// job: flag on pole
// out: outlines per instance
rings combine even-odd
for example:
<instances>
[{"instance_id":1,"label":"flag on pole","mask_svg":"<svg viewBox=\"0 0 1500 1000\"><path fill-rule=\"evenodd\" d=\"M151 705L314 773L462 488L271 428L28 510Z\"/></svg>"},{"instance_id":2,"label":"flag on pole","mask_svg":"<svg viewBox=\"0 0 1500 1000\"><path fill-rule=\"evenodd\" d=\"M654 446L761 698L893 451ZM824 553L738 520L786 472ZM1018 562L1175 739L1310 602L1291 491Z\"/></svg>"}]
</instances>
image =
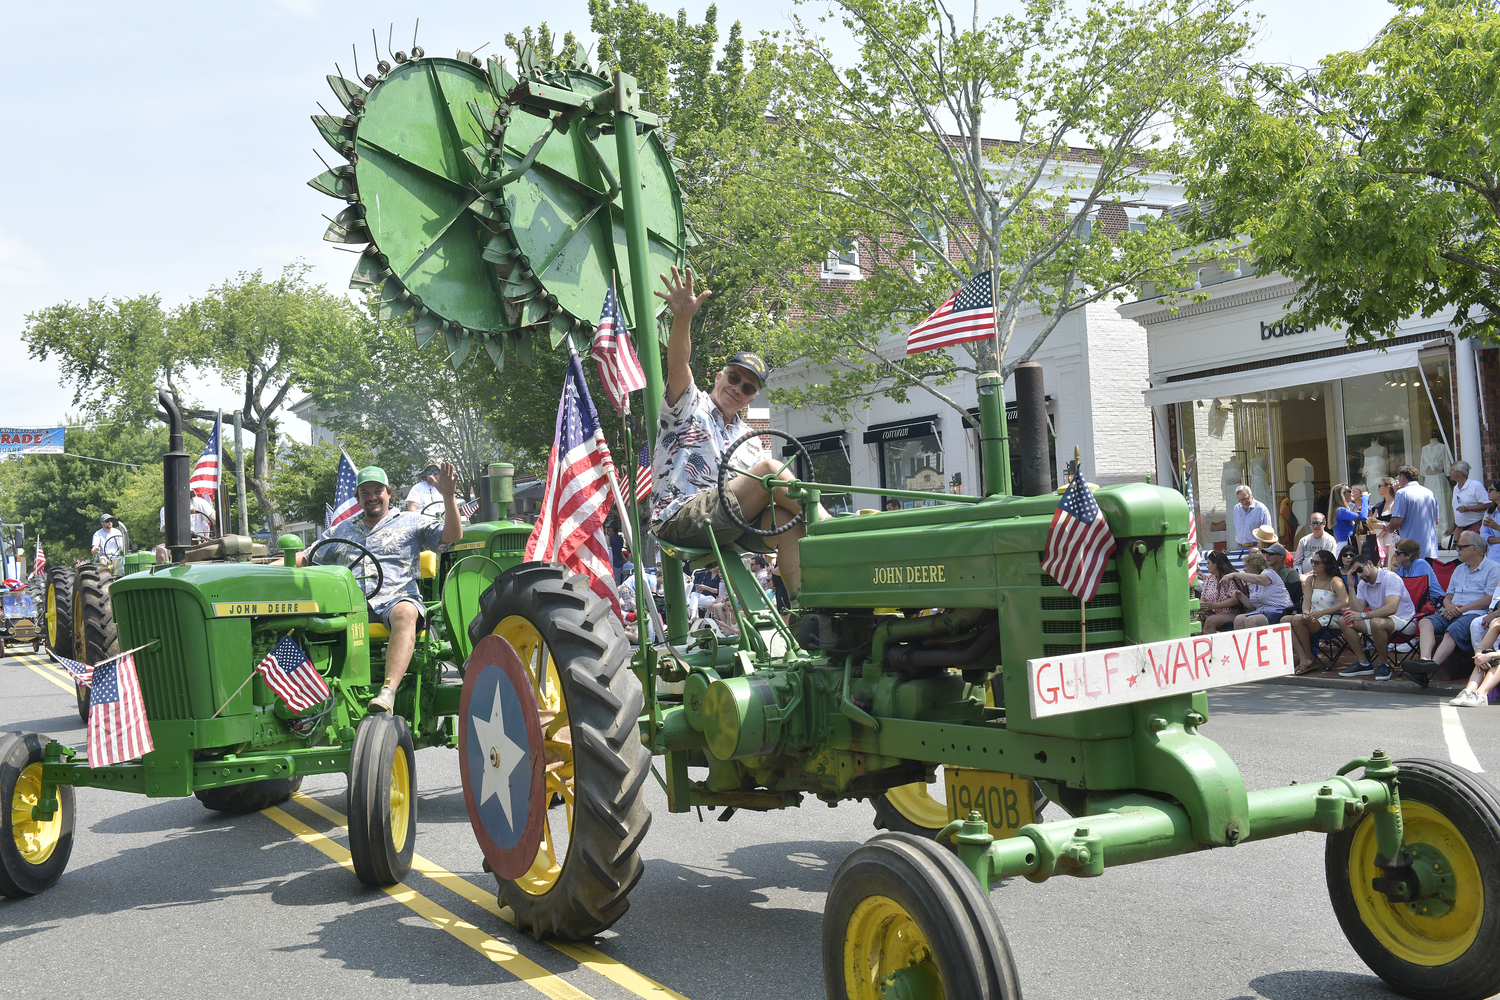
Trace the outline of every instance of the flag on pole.
<instances>
[{"instance_id":1,"label":"flag on pole","mask_svg":"<svg viewBox=\"0 0 1500 1000\"><path fill-rule=\"evenodd\" d=\"M608 600L623 619L614 585L609 551L603 526L612 504L609 474L613 464L585 378L579 355L572 351L558 412L554 442L548 462L547 484L539 514L525 548L524 560L559 561L568 569L588 575L593 591Z\"/></svg>"},{"instance_id":2,"label":"flag on pole","mask_svg":"<svg viewBox=\"0 0 1500 1000\"><path fill-rule=\"evenodd\" d=\"M472 517L479 507L479 499L476 498L459 505L458 510L462 517Z\"/></svg>"},{"instance_id":3,"label":"flag on pole","mask_svg":"<svg viewBox=\"0 0 1500 1000\"><path fill-rule=\"evenodd\" d=\"M995 316L990 272L983 272L973 278L951 296L925 320L908 333L907 355L920 352L988 338L993 335Z\"/></svg>"},{"instance_id":4,"label":"flag on pole","mask_svg":"<svg viewBox=\"0 0 1500 1000\"><path fill-rule=\"evenodd\" d=\"M1042 570L1055 579L1068 591L1085 603L1093 599L1101 582L1110 557L1117 547L1104 516L1090 490L1080 467L1057 505L1046 539Z\"/></svg>"},{"instance_id":5,"label":"flag on pole","mask_svg":"<svg viewBox=\"0 0 1500 1000\"><path fill-rule=\"evenodd\" d=\"M331 529L358 512L359 508L356 487L356 468L346 452L341 447L334 504L327 514L328 523L327 527Z\"/></svg>"},{"instance_id":6,"label":"flag on pole","mask_svg":"<svg viewBox=\"0 0 1500 1000\"><path fill-rule=\"evenodd\" d=\"M45 570L46 565L46 561L42 546L39 538L36 545L34 561L33 565L32 576L40 574Z\"/></svg>"},{"instance_id":7,"label":"flag on pole","mask_svg":"<svg viewBox=\"0 0 1500 1000\"><path fill-rule=\"evenodd\" d=\"M293 711L301 712L328 699L331 691L304 651L288 633L257 666L256 670L264 676L268 684Z\"/></svg>"},{"instance_id":8,"label":"flag on pole","mask_svg":"<svg viewBox=\"0 0 1500 1000\"><path fill-rule=\"evenodd\" d=\"M601 385L615 409L623 415L629 413L629 392L646 388L646 379L628 335L612 278L589 354L596 362Z\"/></svg>"},{"instance_id":9,"label":"flag on pole","mask_svg":"<svg viewBox=\"0 0 1500 1000\"><path fill-rule=\"evenodd\" d=\"M1187 538L1189 547L1188 556L1188 581L1190 585L1196 582L1199 576L1201 556L1199 547L1196 520L1196 513L1191 479L1185 475L1186 499L1189 510L1189 514Z\"/></svg>"},{"instance_id":10,"label":"flag on pole","mask_svg":"<svg viewBox=\"0 0 1500 1000\"><path fill-rule=\"evenodd\" d=\"M77 684L87 687L91 685L94 670L93 666L59 655L49 647L45 647L54 660L67 670Z\"/></svg>"},{"instance_id":11,"label":"flag on pole","mask_svg":"<svg viewBox=\"0 0 1500 1000\"><path fill-rule=\"evenodd\" d=\"M214 428L198 461L192 472L189 482L190 491L207 499L215 497L219 488L221 473L221 417L216 417Z\"/></svg>"},{"instance_id":12,"label":"flag on pole","mask_svg":"<svg viewBox=\"0 0 1500 1000\"><path fill-rule=\"evenodd\" d=\"M635 498L637 504L644 502L651 494L653 486L653 475L648 446L643 444L639 454Z\"/></svg>"},{"instance_id":13,"label":"flag on pole","mask_svg":"<svg viewBox=\"0 0 1500 1000\"><path fill-rule=\"evenodd\" d=\"M111 766L138 758L154 749L132 653L93 668L87 736L88 762L92 768Z\"/></svg>"}]
</instances>

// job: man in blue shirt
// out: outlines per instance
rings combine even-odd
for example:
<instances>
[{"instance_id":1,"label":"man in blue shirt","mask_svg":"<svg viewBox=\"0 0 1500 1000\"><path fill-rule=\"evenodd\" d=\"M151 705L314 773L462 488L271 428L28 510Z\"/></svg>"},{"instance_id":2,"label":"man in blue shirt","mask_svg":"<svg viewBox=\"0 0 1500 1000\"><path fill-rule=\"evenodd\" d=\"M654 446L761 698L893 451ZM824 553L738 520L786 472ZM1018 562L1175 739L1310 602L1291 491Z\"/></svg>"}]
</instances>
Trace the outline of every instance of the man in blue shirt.
<instances>
[{"instance_id":1,"label":"man in blue shirt","mask_svg":"<svg viewBox=\"0 0 1500 1000\"><path fill-rule=\"evenodd\" d=\"M1414 466L1404 465L1398 469L1396 481L1397 490L1388 527L1390 531L1399 533L1400 537L1415 539L1421 547L1421 557L1428 559L1434 558L1438 551L1438 527L1439 509L1436 496L1418 481L1418 471Z\"/></svg>"},{"instance_id":2,"label":"man in blue shirt","mask_svg":"<svg viewBox=\"0 0 1500 1000\"><path fill-rule=\"evenodd\" d=\"M1404 671L1425 687L1428 674L1448 659L1456 649L1468 654L1474 652L1470 624L1485 613L1500 582L1500 565L1485 558L1478 532L1468 531L1459 535L1458 553L1462 563L1455 569L1439 612L1422 619L1419 624L1420 658L1406 663ZM1443 636L1434 653L1433 646L1437 636Z\"/></svg>"},{"instance_id":3,"label":"man in blue shirt","mask_svg":"<svg viewBox=\"0 0 1500 1000\"><path fill-rule=\"evenodd\" d=\"M445 515L442 522L415 512L392 510L388 477L382 468L370 465L358 471L356 490L362 514L347 518L328 532L328 537L348 539L365 547L379 562L383 576L381 588L369 602L370 618L386 625L391 635L386 649L385 678L381 690L369 704L370 712L391 712L396 692L413 656L417 626L425 611L417 585L421 550L443 551L462 538L463 530L454 496L456 477L451 463L443 462L435 485L444 502ZM317 562L349 565L365 558L350 546L327 545L317 553ZM298 565L306 565L305 555L298 552Z\"/></svg>"},{"instance_id":4,"label":"man in blue shirt","mask_svg":"<svg viewBox=\"0 0 1500 1000\"><path fill-rule=\"evenodd\" d=\"M1254 547L1260 545L1253 532L1259 527L1273 528L1271 516L1265 504L1255 499L1249 486L1241 484L1236 491L1237 502L1232 511L1237 546L1246 547Z\"/></svg>"}]
</instances>

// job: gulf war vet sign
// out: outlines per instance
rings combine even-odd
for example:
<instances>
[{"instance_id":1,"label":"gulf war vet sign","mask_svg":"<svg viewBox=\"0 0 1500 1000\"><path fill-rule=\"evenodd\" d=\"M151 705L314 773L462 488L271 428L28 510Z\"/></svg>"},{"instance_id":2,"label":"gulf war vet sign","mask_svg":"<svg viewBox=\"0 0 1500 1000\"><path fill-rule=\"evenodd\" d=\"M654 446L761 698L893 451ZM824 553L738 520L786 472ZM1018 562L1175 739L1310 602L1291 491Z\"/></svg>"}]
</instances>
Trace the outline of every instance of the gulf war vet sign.
<instances>
[{"instance_id":1,"label":"gulf war vet sign","mask_svg":"<svg viewBox=\"0 0 1500 1000\"><path fill-rule=\"evenodd\" d=\"M1027 661L1032 718L1039 718L1205 690L1293 673L1295 658L1289 624L1279 624Z\"/></svg>"}]
</instances>

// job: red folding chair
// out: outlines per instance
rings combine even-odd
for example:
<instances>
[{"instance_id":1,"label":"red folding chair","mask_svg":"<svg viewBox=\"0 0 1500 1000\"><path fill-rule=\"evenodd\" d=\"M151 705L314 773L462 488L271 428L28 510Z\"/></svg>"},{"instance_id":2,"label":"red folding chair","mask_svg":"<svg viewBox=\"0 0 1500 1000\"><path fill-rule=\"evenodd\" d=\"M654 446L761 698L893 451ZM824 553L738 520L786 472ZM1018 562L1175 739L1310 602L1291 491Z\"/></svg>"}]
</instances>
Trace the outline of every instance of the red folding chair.
<instances>
[{"instance_id":1,"label":"red folding chair","mask_svg":"<svg viewBox=\"0 0 1500 1000\"><path fill-rule=\"evenodd\" d=\"M1419 655L1419 621L1436 613L1436 608L1428 597L1428 576L1424 575L1401 578L1418 612L1401 632L1392 634L1388 644L1394 664L1399 668L1403 662Z\"/></svg>"}]
</instances>

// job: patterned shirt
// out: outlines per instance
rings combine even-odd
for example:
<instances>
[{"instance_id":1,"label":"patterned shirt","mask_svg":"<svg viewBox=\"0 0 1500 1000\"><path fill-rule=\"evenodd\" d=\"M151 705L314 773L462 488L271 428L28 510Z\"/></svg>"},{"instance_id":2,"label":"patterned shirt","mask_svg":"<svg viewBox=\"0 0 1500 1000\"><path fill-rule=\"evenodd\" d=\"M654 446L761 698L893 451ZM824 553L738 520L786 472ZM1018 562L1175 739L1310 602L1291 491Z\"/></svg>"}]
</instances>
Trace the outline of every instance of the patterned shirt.
<instances>
[{"instance_id":1,"label":"patterned shirt","mask_svg":"<svg viewBox=\"0 0 1500 1000\"><path fill-rule=\"evenodd\" d=\"M691 383L675 405L663 398L657 442L653 462L654 491L651 517L654 524L665 521L693 496L706 489L716 489L720 467L726 447L734 440L752 429L739 414L727 425L709 395ZM735 467L747 469L768 456L758 437L742 445L734 457Z\"/></svg>"},{"instance_id":2,"label":"patterned shirt","mask_svg":"<svg viewBox=\"0 0 1500 1000\"><path fill-rule=\"evenodd\" d=\"M392 509L373 529L366 529L363 514L355 514L334 527L325 537L344 538L362 545L378 558L383 574L381 589L369 602L370 611L381 614L399 599L405 597L420 599L417 582L420 572L420 552L424 550L444 552L449 546L441 541L443 522L417 513ZM348 546L328 545L316 554L315 562L319 564L334 563L352 567L363 558L356 550Z\"/></svg>"}]
</instances>

